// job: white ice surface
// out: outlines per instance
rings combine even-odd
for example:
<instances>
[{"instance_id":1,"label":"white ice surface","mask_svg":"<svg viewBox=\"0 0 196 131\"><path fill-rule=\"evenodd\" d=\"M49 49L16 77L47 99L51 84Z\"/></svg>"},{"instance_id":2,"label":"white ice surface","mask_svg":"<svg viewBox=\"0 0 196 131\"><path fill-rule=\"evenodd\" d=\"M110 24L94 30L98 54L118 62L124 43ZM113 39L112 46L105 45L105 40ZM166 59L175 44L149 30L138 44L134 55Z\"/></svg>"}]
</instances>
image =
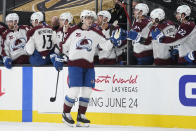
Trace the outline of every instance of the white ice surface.
<instances>
[{"instance_id":1,"label":"white ice surface","mask_svg":"<svg viewBox=\"0 0 196 131\"><path fill-rule=\"evenodd\" d=\"M53 123L24 123L6 122L0 122L0 131L196 131L196 129L189 129L171 128L158 128L142 127L124 126L106 126L90 125L92 126L88 128L82 127L69 127L66 125L62 123L61 124Z\"/></svg>"}]
</instances>

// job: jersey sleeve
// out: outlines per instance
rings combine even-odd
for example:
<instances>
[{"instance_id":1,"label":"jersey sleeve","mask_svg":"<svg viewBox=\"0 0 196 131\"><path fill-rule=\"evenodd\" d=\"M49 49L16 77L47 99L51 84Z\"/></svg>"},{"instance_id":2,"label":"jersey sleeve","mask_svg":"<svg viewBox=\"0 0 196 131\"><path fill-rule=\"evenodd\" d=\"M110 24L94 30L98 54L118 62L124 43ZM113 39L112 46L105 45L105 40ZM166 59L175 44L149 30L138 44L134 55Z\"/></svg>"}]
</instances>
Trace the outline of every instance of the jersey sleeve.
<instances>
[{"instance_id":1,"label":"jersey sleeve","mask_svg":"<svg viewBox=\"0 0 196 131\"><path fill-rule=\"evenodd\" d=\"M99 47L104 50L107 50L108 51L112 49L113 45L111 41L110 40L105 38L101 36L99 36L99 40L98 47Z\"/></svg>"},{"instance_id":2,"label":"jersey sleeve","mask_svg":"<svg viewBox=\"0 0 196 131\"><path fill-rule=\"evenodd\" d=\"M35 49L35 45L34 36L30 37L24 48L28 55L32 55Z\"/></svg>"},{"instance_id":3,"label":"jersey sleeve","mask_svg":"<svg viewBox=\"0 0 196 131\"><path fill-rule=\"evenodd\" d=\"M9 45L8 47L9 43L8 38L7 36L9 32L7 29L3 34L2 37L2 56L9 56L10 58L10 54L9 51L10 53L9 49Z\"/></svg>"},{"instance_id":4,"label":"jersey sleeve","mask_svg":"<svg viewBox=\"0 0 196 131\"><path fill-rule=\"evenodd\" d=\"M97 28L92 28L93 32L94 30L95 36L94 34L94 39L96 39L98 44L97 47L107 51L111 50L113 46L112 42L108 39L106 39L104 33L103 35L102 31L95 29Z\"/></svg>"},{"instance_id":5,"label":"jersey sleeve","mask_svg":"<svg viewBox=\"0 0 196 131\"><path fill-rule=\"evenodd\" d=\"M62 44L60 45L62 49L62 53L67 55L67 54L69 51L70 46L71 42L71 37L67 37L69 38L65 38L64 43L60 43Z\"/></svg>"},{"instance_id":6,"label":"jersey sleeve","mask_svg":"<svg viewBox=\"0 0 196 131\"><path fill-rule=\"evenodd\" d=\"M182 24L177 31L174 37L169 37L167 36L162 39L162 42L165 43L171 43L183 38L186 37L191 33L195 26L194 24Z\"/></svg>"},{"instance_id":7,"label":"jersey sleeve","mask_svg":"<svg viewBox=\"0 0 196 131\"><path fill-rule=\"evenodd\" d=\"M64 41L59 43L59 46L62 53L67 55L68 57L68 54L71 42L72 42L72 34L77 28L78 30L78 26L77 25L73 27L68 29L67 34L67 35L64 39Z\"/></svg>"},{"instance_id":8,"label":"jersey sleeve","mask_svg":"<svg viewBox=\"0 0 196 131\"><path fill-rule=\"evenodd\" d=\"M2 46L3 54L2 52L3 56L10 56L9 51L10 53L8 45L10 44L8 42L5 38L2 44Z\"/></svg>"}]
</instances>

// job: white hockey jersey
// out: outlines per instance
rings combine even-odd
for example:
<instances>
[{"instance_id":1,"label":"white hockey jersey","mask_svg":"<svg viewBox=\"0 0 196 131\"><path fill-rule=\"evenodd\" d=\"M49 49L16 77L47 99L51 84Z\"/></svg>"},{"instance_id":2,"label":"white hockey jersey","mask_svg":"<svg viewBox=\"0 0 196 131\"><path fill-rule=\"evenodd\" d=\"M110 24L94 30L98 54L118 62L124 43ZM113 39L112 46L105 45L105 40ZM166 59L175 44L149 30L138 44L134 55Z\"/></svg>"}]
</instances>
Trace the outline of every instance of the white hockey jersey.
<instances>
[{"instance_id":1,"label":"white hockey jersey","mask_svg":"<svg viewBox=\"0 0 196 131\"><path fill-rule=\"evenodd\" d=\"M68 30L68 35L63 46L63 53L69 52L69 56L68 66L77 66L85 68L93 68L94 66L93 62L96 49L97 48L99 47L104 50L111 50L113 46L113 45L110 40L106 40L101 32L93 27L88 30L84 30L82 29L77 25Z\"/></svg>"},{"instance_id":2,"label":"white hockey jersey","mask_svg":"<svg viewBox=\"0 0 196 131\"><path fill-rule=\"evenodd\" d=\"M121 54L122 56L123 50L127 47L126 45L126 41L121 41L122 45L121 43L120 47L116 48L112 48L112 49L108 51L100 49L97 49L96 54L97 56L98 54L99 60L99 64L115 64L119 62L119 58L118 58ZM120 26L115 25L111 25L110 23L106 29L102 29L102 28L98 26L100 25L95 24L94 27L98 30L102 31L102 32L106 38L107 39L109 39L111 36L112 31L120 28L118 27Z\"/></svg>"},{"instance_id":3,"label":"white hockey jersey","mask_svg":"<svg viewBox=\"0 0 196 131\"><path fill-rule=\"evenodd\" d=\"M28 28L29 30L28 26L19 26L18 30L17 31L9 30L9 29L4 32L3 37L3 56L9 56L13 61L18 59L21 56L27 56L27 54L25 50L24 51L24 46L25 46L27 41L27 37L26 35Z\"/></svg>"},{"instance_id":4,"label":"white hockey jersey","mask_svg":"<svg viewBox=\"0 0 196 131\"><path fill-rule=\"evenodd\" d=\"M152 41L153 45L153 49L154 63L157 65L168 65L172 64L172 61L170 53L171 48L168 46L163 45L165 44L160 43L156 40L154 40ZM155 30L156 28L160 29L163 33L163 34L169 38L170 38L174 37L176 33L176 29L174 24L170 21L166 21L162 23L155 27L154 25L152 28L152 30Z\"/></svg>"},{"instance_id":5,"label":"white hockey jersey","mask_svg":"<svg viewBox=\"0 0 196 131\"><path fill-rule=\"evenodd\" d=\"M146 40L146 42L145 43L141 43L137 42L137 44L134 40L133 42L132 40L133 46L134 55L138 58L142 57L151 56L153 55L151 40L150 31L152 26L152 22L147 18L144 18L146 19L142 19L141 21L136 21L133 25L132 29L140 33L141 37L145 38Z\"/></svg>"},{"instance_id":6,"label":"white hockey jersey","mask_svg":"<svg viewBox=\"0 0 196 131\"><path fill-rule=\"evenodd\" d=\"M6 29L4 26L0 25L0 46L1 44L0 49L0 55L2 55L2 50L3 38L3 34Z\"/></svg>"},{"instance_id":7,"label":"white hockey jersey","mask_svg":"<svg viewBox=\"0 0 196 131\"><path fill-rule=\"evenodd\" d=\"M100 64L105 63L101 61L105 61L110 60L108 62L112 60L113 60L115 65L116 61L116 57L117 57L115 48L112 48L112 49L108 51L109 50L99 50L98 53ZM102 30L102 32L106 38L107 39L108 39L112 36L110 36L110 30L111 32L110 25L108 29L106 29Z\"/></svg>"},{"instance_id":8,"label":"white hockey jersey","mask_svg":"<svg viewBox=\"0 0 196 131\"><path fill-rule=\"evenodd\" d=\"M52 28L48 26L40 25L41 26L37 26L32 29L28 31L27 35L28 41L26 45L25 44L25 49L28 55L32 55L33 54L35 50L37 50L43 58L47 56L54 47L55 44L59 44L58 43L56 36L56 32L52 30Z\"/></svg>"},{"instance_id":9,"label":"white hockey jersey","mask_svg":"<svg viewBox=\"0 0 196 131\"><path fill-rule=\"evenodd\" d=\"M167 55L164 55L164 59L165 58L169 57L169 53L171 49L178 49L179 53L179 58L178 62L180 63L184 63L185 62L183 58L183 57L187 55L187 53L192 52L190 51L196 50L196 43L195 45L196 37L196 27L194 23L193 22L189 22L185 24L184 23L180 25L176 33L174 38L166 37L164 38L162 43L159 43L157 44L163 48L160 51L159 49L159 53L165 54L166 51L167 53Z\"/></svg>"},{"instance_id":10,"label":"white hockey jersey","mask_svg":"<svg viewBox=\"0 0 196 131\"><path fill-rule=\"evenodd\" d=\"M59 28L56 32L57 38L57 43L63 42L66 37L68 33L67 32L63 32L63 27Z\"/></svg>"}]
</instances>

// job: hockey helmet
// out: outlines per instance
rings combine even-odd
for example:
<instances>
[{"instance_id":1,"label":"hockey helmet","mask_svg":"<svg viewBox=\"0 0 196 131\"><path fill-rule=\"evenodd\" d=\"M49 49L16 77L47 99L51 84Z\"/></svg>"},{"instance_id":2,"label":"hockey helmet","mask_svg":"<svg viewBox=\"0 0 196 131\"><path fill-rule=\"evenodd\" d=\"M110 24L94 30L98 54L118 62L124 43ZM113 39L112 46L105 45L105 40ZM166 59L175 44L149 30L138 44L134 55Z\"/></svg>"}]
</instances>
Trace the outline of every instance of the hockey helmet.
<instances>
[{"instance_id":1,"label":"hockey helmet","mask_svg":"<svg viewBox=\"0 0 196 131\"><path fill-rule=\"evenodd\" d=\"M6 16L6 21L17 21L18 24L19 20L19 16L15 13L11 13Z\"/></svg>"},{"instance_id":2,"label":"hockey helmet","mask_svg":"<svg viewBox=\"0 0 196 131\"><path fill-rule=\"evenodd\" d=\"M39 21L37 22L42 22L43 20L43 14L40 12L36 12L32 14L31 17L31 22L37 20Z\"/></svg>"},{"instance_id":3,"label":"hockey helmet","mask_svg":"<svg viewBox=\"0 0 196 131\"><path fill-rule=\"evenodd\" d=\"M80 15L80 19L83 20L83 18L88 17L89 16L94 18L95 20L96 18L96 13L92 11L88 10L83 10Z\"/></svg>"},{"instance_id":4,"label":"hockey helmet","mask_svg":"<svg viewBox=\"0 0 196 131\"><path fill-rule=\"evenodd\" d=\"M191 12L191 10L189 6L187 5L182 5L178 7L176 11L178 13L182 14L183 12L186 16L190 16Z\"/></svg>"},{"instance_id":5,"label":"hockey helmet","mask_svg":"<svg viewBox=\"0 0 196 131\"><path fill-rule=\"evenodd\" d=\"M143 3L140 3L136 5L135 8L136 9L140 11L142 11L142 15L147 15L149 13L149 9L148 5Z\"/></svg>"},{"instance_id":6,"label":"hockey helmet","mask_svg":"<svg viewBox=\"0 0 196 131\"><path fill-rule=\"evenodd\" d=\"M151 19L155 19L154 20L158 19L159 21L163 21L161 20L165 19L165 14L164 10L160 8L155 8L157 9L152 10L150 14Z\"/></svg>"},{"instance_id":7,"label":"hockey helmet","mask_svg":"<svg viewBox=\"0 0 196 131\"><path fill-rule=\"evenodd\" d=\"M62 20L68 20L69 25L73 20L73 17L71 13L69 12L65 12L67 13L63 13L61 14L59 19Z\"/></svg>"},{"instance_id":8,"label":"hockey helmet","mask_svg":"<svg viewBox=\"0 0 196 131\"><path fill-rule=\"evenodd\" d=\"M100 15L107 18L107 22L109 22L111 18L111 16L110 12L109 12L105 10L98 12L98 16L100 16Z\"/></svg>"},{"instance_id":9,"label":"hockey helmet","mask_svg":"<svg viewBox=\"0 0 196 131\"><path fill-rule=\"evenodd\" d=\"M97 19L97 15L96 15L95 11L91 11L91 13L94 18L95 21Z\"/></svg>"}]
</instances>

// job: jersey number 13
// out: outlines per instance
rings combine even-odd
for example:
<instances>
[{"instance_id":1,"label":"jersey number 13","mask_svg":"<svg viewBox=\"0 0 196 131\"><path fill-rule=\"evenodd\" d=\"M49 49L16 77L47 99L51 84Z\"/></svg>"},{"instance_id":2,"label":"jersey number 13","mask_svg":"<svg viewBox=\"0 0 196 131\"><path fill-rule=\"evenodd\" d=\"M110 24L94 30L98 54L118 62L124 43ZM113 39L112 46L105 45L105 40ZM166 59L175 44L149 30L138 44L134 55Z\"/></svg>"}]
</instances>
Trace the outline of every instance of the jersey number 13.
<instances>
[{"instance_id":1,"label":"jersey number 13","mask_svg":"<svg viewBox=\"0 0 196 131\"><path fill-rule=\"evenodd\" d=\"M42 48L44 48L45 50L45 48L49 50L52 48L52 35L43 35L43 44Z\"/></svg>"}]
</instances>

